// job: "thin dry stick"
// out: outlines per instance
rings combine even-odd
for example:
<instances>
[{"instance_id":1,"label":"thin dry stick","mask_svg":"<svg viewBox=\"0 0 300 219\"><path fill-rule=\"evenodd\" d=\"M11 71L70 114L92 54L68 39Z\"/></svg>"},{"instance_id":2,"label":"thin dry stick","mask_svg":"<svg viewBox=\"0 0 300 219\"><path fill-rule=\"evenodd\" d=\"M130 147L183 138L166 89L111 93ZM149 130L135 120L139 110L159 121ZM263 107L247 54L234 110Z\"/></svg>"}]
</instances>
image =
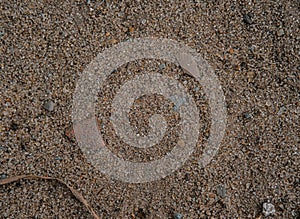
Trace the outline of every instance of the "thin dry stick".
<instances>
[{"instance_id":1,"label":"thin dry stick","mask_svg":"<svg viewBox=\"0 0 300 219\"><path fill-rule=\"evenodd\" d=\"M70 186L62 180L57 178L43 176L29 175L21 175L19 176L15 176L7 178L0 180L0 185L3 185L8 184L13 182L18 181L22 179L38 179L51 180L55 180L62 184L66 186L79 201L84 204L84 205L93 216L96 219L100 219L100 218L95 212L93 209L83 197L79 192Z\"/></svg>"}]
</instances>

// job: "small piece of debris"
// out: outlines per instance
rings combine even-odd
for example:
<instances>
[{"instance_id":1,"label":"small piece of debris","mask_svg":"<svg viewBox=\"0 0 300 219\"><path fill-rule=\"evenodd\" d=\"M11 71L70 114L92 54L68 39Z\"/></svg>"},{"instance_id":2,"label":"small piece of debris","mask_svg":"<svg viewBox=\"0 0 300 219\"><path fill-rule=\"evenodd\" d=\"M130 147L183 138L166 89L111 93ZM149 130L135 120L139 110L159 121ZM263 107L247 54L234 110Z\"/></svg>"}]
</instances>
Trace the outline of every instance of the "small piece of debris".
<instances>
[{"instance_id":1,"label":"small piece of debris","mask_svg":"<svg viewBox=\"0 0 300 219\"><path fill-rule=\"evenodd\" d=\"M218 185L217 188L217 193L219 196L224 198L226 195L226 189L224 185Z\"/></svg>"},{"instance_id":2,"label":"small piece of debris","mask_svg":"<svg viewBox=\"0 0 300 219\"><path fill-rule=\"evenodd\" d=\"M275 210L275 206L273 204L269 203L263 203L263 213L266 217L271 215L275 213L276 212Z\"/></svg>"},{"instance_id":3,"label":"small piece of debris","mask_svg":"<svg viewBox=\"0 0 300 219\"><path fill-rule=\"evenodd\" d=\"M247 74L247 78L248 82L253 82L254 76L255 78L255 73L253 71L249 71Z\"/></svg>"},{"instance_id":4,"label":"small piece of debris","mask_svg":"<svg viewBox=\"0 0 300 219\"><path fill-rule=\"evenodd\" d=\"M159 67L160 70L162 70L166 68L166 65L164 64L160 64Z\"/></svg>"},{"instance_id":5,"label":"small piece of debris","mask_svg":"<svg viewBox=\"0 0 300 219\"><path fill-rule=\"evenodd\" d=\"M216 197L217 196L213 193L209 193L208 196L210 199L215 199Z\"/></svg>"},{"instance_id":6,"label":"small piece of debris","mask_svg":"<svg viewBox=\"0 0 300 219\"><path fill-rule=\"evenodd\" d=\"M175 213L174 215L174 219L182 219L182 215L179 213Z\"/></svg>"},{"instance_id":7,"label":"small piece of debris","mask_svg":"<svg viewBox=\"0 0 300 219\"><path fill-rule=\"evenodd\" d=\"M0 146L0 150L5 149L5 147L4 146Z\"/></svg>"},{"instance_id":8,"label":"small piece of debris","mask_svg":"<svg viewBox=\"0 0 300 219\"><path fill-rule=\"evenodd\" d=\"M134 31L134 27L129 27L128 29L130 33L133 33Z\"/></svg>"},{"instance_id":9,"label":"small piece of debris","mask_svg":"<svg viewBox=\"0 0 300 219\"><path fill-rule=\"evenodd\" d=\"M7 176L6 174L1 174L0 177L0 179L4 179L8 177Z\"/></svg>"},{"instance_id":10,"label":"small piece of debris","mask_svg":"<svg viewBox=\"0 0 300 219\"><path fill-rule=\"evenodd\" d=\"M46 109L46 110L51 112L52 111L54 110L55 104L53 101L48 101L47 102L46 101L44 105L44 109Z\"/></svg>"},{"instance_id":11,"label":"small piece of debris","mask_svg":"<svg viewBox=\"0 0 300 219\"><path fill-rule=\"evenodd\" d=\"M12 122L10 128L11 130L16 131L18 128L18 124L14 122Z\"/></svg>"},{"instance_id":12,"label":"small piece of debris","mask_svg":"<svg viewBox=\"0 0 300 219\"><path fill-rule=\"evenodd\" d=\"M252 16L250 14L246 14L244 15L243 16L243 22L248 25L252 24Z\"/></svg>"},{"instance_id":13,"label":"small piece of debris","mask_svg":"<svg viewBox=\"0 0 300 219\"><path fill-rule=\"evenodd\" d=\"M272 106L272 102L269 100L266 101L266 106L268 107Z\"/></svg>"},{"instance_id":14,"label":"small piece of debris","mask_svg":"<svg viewBox=\"0 0 300 219\"><path fill-rule=\"evenodd\" d=\"M244 113L243 116L245 119L251 119L252 117L253 116L249 113Z\"/></svg>"},{"instance_id":15,"label":"small piece of debris","mask_svg":"<svg viewBox=\"0 0 300 219\"><path fill-rule=\"evenodd\" d=\"M55 160L59 161L63 159L62 158L58 156L54 158L56 159Z\"/></svg>"},{"instance_id":16,"label":"small piece of debris","mask_svg":"<svg viewBox=\"0 0 300 219\"><path fill-rule=\"evenodd\" d=\"M249 189L251 185L250 183L246 183L246 189Z\"/></svg>"},{"instance_id":17,"label":"small piece of debris","mask_svg":"<svg viewBox=\"0 0 300 219\"><path fill-rule=\"evenodd\" d=\"M45 176L29 175L17 175L19 176L6 177L1 180L0 181L0 186L3 185L9 184L15 182L17 182L17 184L21 184L17 181L24 179L38 179L58 181L60 183L66 186L77 199L78 200L83 204L95 219L100 219L100 218L95 212L93 209L79 192L62 180L58 178L49 177ZM26 189L25 190L26 192Z\"/></svg>"},{"instance_id":18,"label":"small piece of debris","mask_svg":"<svg viewBox=\"0 0 300 219\"><path fill-rule=\"evenodd\" d=\"M179 147L184 147L185 146L185 142L181 139L180 140L179 139L177 143Z\"/></svg>"},{"instance_id":19,"label":"small piece of debris","mask_svg":"<svg viewBox=\"0 0 300 219\"><path fill-rule=\"evenodd\" d=\"M142 19L141 22L144 26L147 22L147 20L146 19Z\"/></svg>"},{"instance_id":20,"label":"small piece of debris","mask_svg":"<svg viewBox=\"0 0 300 219\"><path fill-rule=\"evenodd\" d=\"M280 108L278 112L278 116L279 115L283 114L286 110L286 108L287 107L284 106L280 107Z\"/></svg>"},{"instance_id":21,"label":"small piece of debris","mask_svg":"<svg viewBox=\"0 0 300 219\"><path fill-rule=\"evenodd\" d=\"M279 29L277 33L278 36L280 37L284 35L285 34L283 29Z\"/></svg>"}]
</instances>

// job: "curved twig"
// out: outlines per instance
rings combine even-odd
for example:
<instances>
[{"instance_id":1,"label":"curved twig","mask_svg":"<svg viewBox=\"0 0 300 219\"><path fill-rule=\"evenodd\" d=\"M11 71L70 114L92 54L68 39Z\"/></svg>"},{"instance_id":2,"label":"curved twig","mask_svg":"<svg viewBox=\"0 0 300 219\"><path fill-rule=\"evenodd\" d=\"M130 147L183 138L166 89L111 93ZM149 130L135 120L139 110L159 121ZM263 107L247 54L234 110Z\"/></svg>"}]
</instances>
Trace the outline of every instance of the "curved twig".
<instances>
[{"instance_id":1,"label":"curved twig","mask_svg":"<svg viewBox=\"0 0 300 219\"><path fill-rule=\"evenodd\" d=\"M79 192L62 180L57 178L44 176L28 175L19 175L21 176L16 176L10 177L0 180L0 185L3 185L11 183L18 181L22 179L36 179L53 180L57 181L60 183L66 186L79 201L85 206L95 219L100 219L100 218L95 212L93 209Z\"/></svg>"}]
</instances>

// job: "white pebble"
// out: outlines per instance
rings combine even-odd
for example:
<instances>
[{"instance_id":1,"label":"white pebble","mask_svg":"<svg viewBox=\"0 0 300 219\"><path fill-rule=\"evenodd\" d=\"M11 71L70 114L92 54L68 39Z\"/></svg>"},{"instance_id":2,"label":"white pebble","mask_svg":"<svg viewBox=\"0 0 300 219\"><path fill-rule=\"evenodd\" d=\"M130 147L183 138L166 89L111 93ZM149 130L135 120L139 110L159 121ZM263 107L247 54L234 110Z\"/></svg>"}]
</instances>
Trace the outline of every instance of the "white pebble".
<instances>
[{"instance_id":1,"label":"white pebble","mask_svg":"<svg viewBox=\"0 0 300 219\"><path fill-rule=\"evenodd\" d=\"M263 213L266 217L275 213L276 212L275 210L275 206L273 204L269 203L263 203Z\"/></svg>"}]
</instances>

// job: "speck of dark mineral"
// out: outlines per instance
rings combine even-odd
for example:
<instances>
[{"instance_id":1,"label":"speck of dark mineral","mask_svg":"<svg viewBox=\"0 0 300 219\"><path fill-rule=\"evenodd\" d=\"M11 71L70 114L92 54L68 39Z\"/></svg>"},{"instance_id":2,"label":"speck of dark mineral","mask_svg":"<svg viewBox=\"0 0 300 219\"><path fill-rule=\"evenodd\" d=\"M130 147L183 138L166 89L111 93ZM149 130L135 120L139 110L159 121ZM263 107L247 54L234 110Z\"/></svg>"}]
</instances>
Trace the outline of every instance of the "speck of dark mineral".
<instances>
[{"instance_id":1,"label":"speck of dark mineral","mask_svg":"<svg viewBox=\"0 0 300 219\"><path fill-rule=\"evenodd\" d=\"M253 22L251 14L244 14L243 17L243 22L248 25L251 25Z\"/></svg>"},{"instance_id":2,"label":"speck of dark mineral","mask_svg":"<svg viewBox=\"0 0 300 219\"><path fill-rule=\"evenodd\" d=\"M10 126L10 128L12 131L16 131L18 128L18 124L14 122L12 122Z\"/></svg>"}]
</instances>

